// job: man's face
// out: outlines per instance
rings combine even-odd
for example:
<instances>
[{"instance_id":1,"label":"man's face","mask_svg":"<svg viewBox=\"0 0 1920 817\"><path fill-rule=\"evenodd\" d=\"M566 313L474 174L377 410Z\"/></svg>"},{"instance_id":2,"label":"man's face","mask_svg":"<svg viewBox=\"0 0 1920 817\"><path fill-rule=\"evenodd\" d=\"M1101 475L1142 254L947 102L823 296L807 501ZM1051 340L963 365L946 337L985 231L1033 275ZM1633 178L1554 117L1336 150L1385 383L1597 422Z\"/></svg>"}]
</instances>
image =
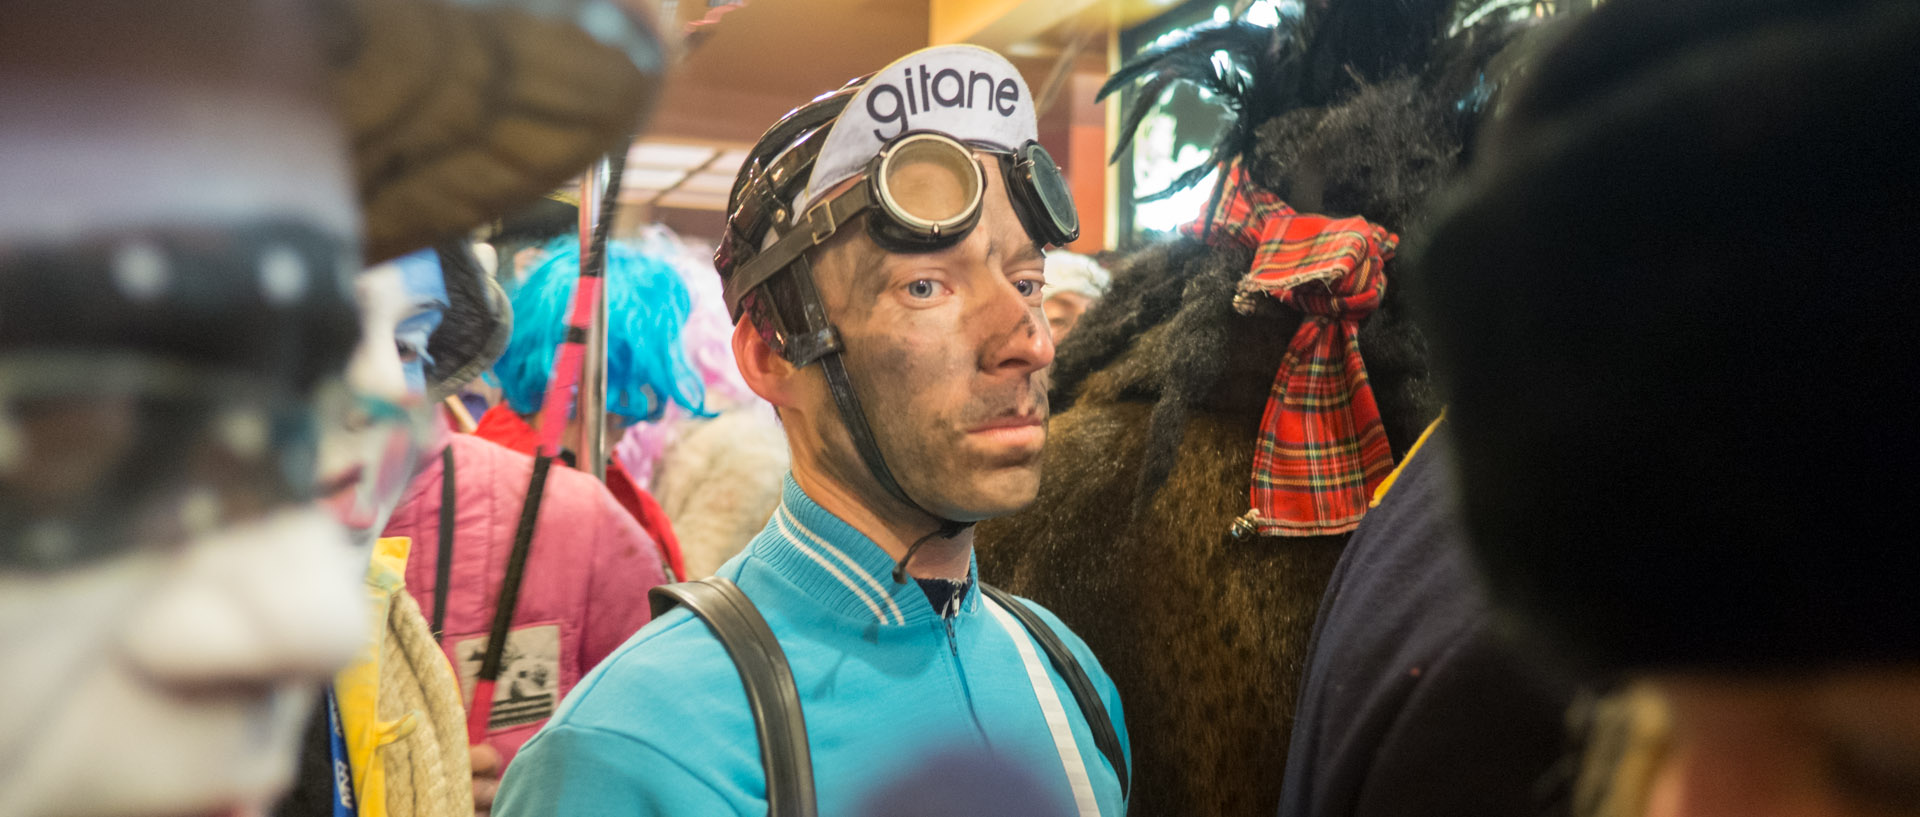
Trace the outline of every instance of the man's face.
<instances>
[{"instance_id":1,"label":"man's face","mask_svg":"<svg viewBox=\"0 0 1920 817\"><path fill-rule=\"evenodd\" d=\"M1044 378L1055 351L1041 306L1045 258L1016 216L997 168L988 166L984 210L978 225L964 240L942 251L922 254L885 254L863 232L820 251L815 266L819 292L844 342L847 368L889 467L906 492L930 512L965 522L1005 515L1030 504L1037 493L1048 406ZM822 448L823 468L873 502L896 505L877 485L856 452L820 376L813 377L807 417Z\"/></svg>"},{"instance_id":2,"label":"man's face","mask_svg":"<svg viewBox=\"0 0 1920 817\"><path fill-rule=\"evenodd\" d=\"M1769 815L1830 815L1834 817L1920 814L1920 667L1845 671L1799 678L1665 676L1647 684L1669 722L1664 749L1653 769L1644 813L1649 817L1765 817Z\"/></svg>"}]
</instances>

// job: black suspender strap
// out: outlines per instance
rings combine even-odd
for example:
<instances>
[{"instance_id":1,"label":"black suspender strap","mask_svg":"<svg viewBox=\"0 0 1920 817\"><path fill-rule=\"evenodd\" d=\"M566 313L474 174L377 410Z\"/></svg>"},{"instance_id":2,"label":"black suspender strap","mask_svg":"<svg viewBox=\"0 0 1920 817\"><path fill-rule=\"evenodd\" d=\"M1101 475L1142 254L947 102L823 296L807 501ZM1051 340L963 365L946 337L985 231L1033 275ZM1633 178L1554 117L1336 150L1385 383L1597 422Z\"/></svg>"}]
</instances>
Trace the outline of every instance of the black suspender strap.
<instances>
[{"instance_id":1,"label":"black suspender strap","mask_svg":"<svg viewBox=\"0 0 1920 817\"><path fill-rule=\"evenodd\" d=\"M657 586L648 591L655 618L679 603L707 623L728 652L742 680L755 723L766 775L769 817L816 817L817 807L807 733L798 692L791 669L776 638L753 604L737 586L723 577L709 577L697 581Z\"/></svg>"},{"instance_id":2,"label":"black suspender strap","mask_svg":"<svg viewBox=\"0 0 1920 817\"><path fill-rule=\"evenodd\" d=\"M454 523L456 498L455 477L455 460L452 444L450 440L442 452L443 477L438 518L438 543L433 603L432 632L436 639L444 635L444 620L448 602L451 567L454 539Z\"/></svg>"},{"instance_id":3,"label":"black suspender strap","mask_svg":"<svg viewBox=\"0 0 1920 817\"><path fill-rule=\"evenodd\" d=\"M489 638L477 676L480 681L493 682L498 678L527 562L547 479L554 458L539 454L535 459L531 475L528 493L524 499L515 537L501 586L495 601L495 608L489 632ZM476 710L481 704L477 700L469 705ZM491 708L490 698L485 705Z\"/></svg>"},{"instance_id":4,"label":"black suspender strap","mask_svg":"<svg viewBox=\"0 0 1920 817\"><path fill-rule=\"evenodd\" d=\"M1114 770L1121 788L1123 801L1127 798L1130 786L1126 759L1109 714L1085 670L1056 633L1024 604L1006 592L982 582L979 587L983 594L1013 615L1041 647L1075 698L1099 749Z\"/></svg>"}]
</instances>

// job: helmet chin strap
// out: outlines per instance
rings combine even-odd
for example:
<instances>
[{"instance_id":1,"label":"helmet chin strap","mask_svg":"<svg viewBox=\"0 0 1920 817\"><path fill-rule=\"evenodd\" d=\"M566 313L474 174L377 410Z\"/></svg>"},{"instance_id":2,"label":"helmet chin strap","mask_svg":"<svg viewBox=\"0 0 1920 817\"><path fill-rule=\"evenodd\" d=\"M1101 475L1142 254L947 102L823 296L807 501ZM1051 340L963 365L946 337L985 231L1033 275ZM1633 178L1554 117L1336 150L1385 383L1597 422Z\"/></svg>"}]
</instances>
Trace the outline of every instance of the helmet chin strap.
<instances>
[{"instance_id":1,"label":"helmet chin strap","mask_svg":"<svg viewBox=\"0 0 1920 817\"><path fill-rule=\"evenodd\" d=\"M848 374L838 333L825 321L825 310L814 285L809 262L803 258L791 265L788 274L793 275L802 301L807 326L827 326L802 336L789 338L785 351L794 365L802 367L816 360L820 363L837 410L853 444L870 473L885 491L905 505L934 519L938 525L936 529L914 541L896 563L892 576L894 583L905 583L909 563L920 548L935 538L952 538L975 524L945 518L928 510L909 496L893 475L884 458Z\"/></svg>"},{"instance_id":2,"label":"helmet chin strap","mask_svg":"<svg viewBox=\"0 0 1920 817\"><path fill-rule=\"evenodd\" d=\"M870 472L886 491L904 504L933 518L939 524L936 529L914 541L895 565L892 576L895 583L905 583L909 562L923 545L936 538L952 538L974 524L945 518L926 509L910 497L894 478L884 459L847 374L843 354L836 352L825 356L820 361L837 408L858 452Z\"/></svg>"}]
</instances>

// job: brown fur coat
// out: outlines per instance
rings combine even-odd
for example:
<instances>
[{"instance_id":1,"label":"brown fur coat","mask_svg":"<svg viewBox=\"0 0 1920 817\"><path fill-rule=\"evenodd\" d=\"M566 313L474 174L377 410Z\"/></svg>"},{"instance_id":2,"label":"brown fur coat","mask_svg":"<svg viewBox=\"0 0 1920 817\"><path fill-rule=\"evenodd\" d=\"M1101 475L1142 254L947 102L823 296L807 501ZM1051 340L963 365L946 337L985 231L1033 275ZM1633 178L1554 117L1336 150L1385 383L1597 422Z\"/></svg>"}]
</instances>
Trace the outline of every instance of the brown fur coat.
<instances>
[{"instance_id":1,"label":"brown fur coat","mask_svg":"<svg viewBox=\"0 0 1920 817\"><path fill-rule=\"evenodd\" d=\"M1271 815L1277 806L1296 696L1317 606L1345 538L1233 537L1230 523L1247 509L1256 430L1277 368L1300 317L1273 301L1250 317L1232 310L1233 287L1249 268L1252 252L1183 238L1142 248L1119 263L1108 298L1088 313L1059 351L1042 485L1035 505L1017 515L980 524L976 542L983 576L1051 608L1090 645L1121 691L1134 755L1133 815ZM1461 162L1492 58L1509 38L1471 31L1434 48L1409 48L1370 62L1310 46L1298 65L1373 66L1334 74L1336 89L1288 90L1301 103L1247 129L1252 142L1242 150L1254 180L1306 213L1364 216L1400 233L1417 227L1420 213ZM1361 329L1361 352L1397 459L1441 408L1426 365L1426 342L1406 312L1407 270L1390 260L1386 300Z\"/></svg>"}]
</instances>

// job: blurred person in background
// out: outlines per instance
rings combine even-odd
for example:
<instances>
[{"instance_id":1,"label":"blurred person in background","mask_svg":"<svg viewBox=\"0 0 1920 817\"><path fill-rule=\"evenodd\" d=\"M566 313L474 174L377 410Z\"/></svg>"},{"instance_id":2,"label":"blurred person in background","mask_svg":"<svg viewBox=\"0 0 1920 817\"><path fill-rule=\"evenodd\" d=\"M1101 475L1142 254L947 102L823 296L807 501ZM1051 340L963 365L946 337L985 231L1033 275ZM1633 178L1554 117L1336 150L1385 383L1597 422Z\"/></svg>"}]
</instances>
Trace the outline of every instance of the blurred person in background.
<instances>
[{"instance_id":1,"label":"blurred person in background","mask_svg":"<svg viewBox=\"0 0 1920 817\"><path fill-rule=\"evenodd\" d=\"M356 336L352 278L366 258L389 259L543 190L627 138L653 86L633 60L642 41L661 67L651 33L605 25L622 47L605 47L571 26L501 11L471 11L429 2L306 3L295 0L190 0L156 5L69 0L11 5L0 39L0 144L0 497L0 634L20 671L0 708L0 815L256 814L288 787L301 727L319 683L362 646L364 614L349 537L315 501L317 428L346 420L354 404L339 381ZM573 58L553 72L538 58L517 62L515 78L541 74L544 93L582 91L575 100L533 99L547 122L568 121L571 137L532 150L442 110L380 105L453 80L404 57L434 62L436 50L472 47L504 19L526 57L559 49ZM491 183L453 187L439 160L452 153ZM501 99L511 78L484 72L464 77ZM422 21L451 32L418 38ZM571 69L581 82L553 82Z\"/></svg>"},{"instance_id":2,"label":"blurred person in background","mask_svg":"<svg viewBox=\"0 0 1920 817\"><path fill-rule=\"evenodd\" d=\"M689 306L689 294L677 273L668 264L623 241L609 241L606 246L607 350L607 441L610 449L632 423L660 418L669 402L700 416L706 416L704 386L679 342ZM505 398L481 417L473 435L522 453L532 454L537 446L538 424L556 350L566 330L565 319L577 276L580 255L577 237L561 236L542 246L539 262L510 293L515 321L512 338L491 371ZM685 570L672 524L653 497L634 481L617 459L607 460L606 488L646 531L675 577ZM563 444L576 440L579 418L570 414ZM563 450L559 459L572 466L578 462L576 451ZM633 589L634 599L644 599L645 587Z\"/></svg>"},{"instance_id":3,"label":"blurred person in background","mask_svg":"<svg viewBox=\"0 0 1920 817\"><path fill-rule=\"evenodd\" d=\"M314 25L295 4L203 1L156 5L84 2L11 5L0 37L0 211L0 634L15 667L0 705L0 815L220 814L261 808L288 784L300 728L318 682L353 653L364 614L353 591L351 555L341 528L312 505L317 389L337 377L353 345L355 326L348 277L358 265L358 221L345 136L325 93Z\"/></svg>"},{"instance_id":4,"label":"blurred person in background","mask_svg":"<svg viewBox=\"0 0 1920 817\"><path fill-rule=\"evenodd\" d=\"M490 752L475 757L476 770L500 771L586 671L650 619L645 592L665 579L657 545L599 481L575 469L556 469L548 472L504 655L511 657L504 682L496 687L486 743ZM444 414L436 412L426 449L385 529L385 536L412 540L412 556L405 563L405 585L425 615L429 643L435 639L460 676L459 701L470 700L512 553L535 459L472 435L452 433ZM511 334L506 297L489 275L462 252L443 250L433 272L444 268L453 313L427 346L425 399L433 406L495 360ZM464 330L454 316L470 314Z\"/></svg>"},{"instance_id":5,"label":"blurred person in background","mask_svg":"<svg viewBox=\"0 0 1920 817\"><path fill-rule=\"evenodd\" d=\"M1064 341L1082 315L1104 296L1110 280L1109 272L1092 257L1062 250L1048 252L1046 263L1047 287L1043 307L1056 344Z\"/></svg>"},{"instance_id":6,"label":"blurred person in background","mask_svg":"<svg viewBox=\"0 0 1920 817\"><path fill-rule=\"evenodd\" d=\"M1614 817L1920 814L1920 561L1911 518L1920 458L1920 395L1906 374L1920 368L1920 339L1911 316L1920 268L1904 242L1920 213L1920 5L1879 0L1811 4L1778 0L1611 0L1583 19L1534 64L1487 133L1463 187L1414 250L1432 283L1420 294L1450 397L1448 416L1466 530L1497 610L1621 690L1601 707L1576 812Z\"/></svg>"},{"instance_id":7,"label":"blurred person in background","mask_svg":"<svg viewBox=\"0 0 1920 817\"><path fill-rule=\"evenodd\" d=\"M705 386L705 407L716 416L702 417L673 402L658 420L633 424L614 451L632 478L655 497L670 520L681 548L687 580L708 576L739 551L766 522L779 502L781 479L790 462L786 441L772 406L749 389L740 375L731 346L732 330L709 248L695 247L663 226L650 227L637 242L643 252L666 261L678 272L692 299L680 338L687 357Z\"/></svg>"},{"instance_id":8,"label":"blurred person in background","mask_svg":"<svg viewBox=\"0 0 1920 817\"><path fill-rule=\"evenodd\" d=\"M322 433L319 459L322 503L344 523L359 555L373 620L355 660L336 674L326 693L325 706L310 722L303 751L302 773L280 815L329 814L342 796L362 805L361 813L459 815L473 812L476 773L487 796L500 765L491 747L468 751L460 684L436 648L429 625L406 583L413 542L404 536L378 536L399 502L436 412L434 398L459 388L458 378L476 375L504 341L504 299L489 298L485 271L463 242L451 241L362 271L353 282L361 316L361 338L347 369L346 386L351 402Z\"/></svg>"}]
</instances>

